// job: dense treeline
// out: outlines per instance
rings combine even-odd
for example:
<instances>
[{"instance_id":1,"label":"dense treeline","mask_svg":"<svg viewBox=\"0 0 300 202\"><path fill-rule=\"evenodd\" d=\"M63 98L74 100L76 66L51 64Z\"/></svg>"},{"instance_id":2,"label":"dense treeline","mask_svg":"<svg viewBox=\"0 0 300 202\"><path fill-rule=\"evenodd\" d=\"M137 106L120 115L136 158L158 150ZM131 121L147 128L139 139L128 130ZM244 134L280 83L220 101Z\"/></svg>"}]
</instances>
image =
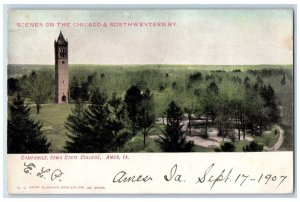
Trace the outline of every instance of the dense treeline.
<instances>
[{"instance_id":1,"label":"dense treeline","mask_svg":"<svg viewBox=\"0 0 300 202\"><path fill-rule=\"evenodd\" d=\"M151 128L155 127L155 122L153 98L149 89L143 90L133 84L127 91L124 98L118 98L118 107L111 105L116 101L115 93L109 101L107 95L97 90L92 93L90 104L86 110L82 111L82 104L80 98L77 100L76 108L67 120L66 126L70 133L71 142L67 142L67 151L72 152L106 152L117 151L114 149L122 147L119 143L125 144L127 140L141 132L144 137L144 146L146 146L146 138ZM276 95L272 87L263 85L256 89L252 86L245 85L247 95L242 99L230 98L223 94L219 93L218 86L215 82L211 82L207 87L207 91L204 100L199 96L199 105L192 110L185 109L188 114L189 119L196 114L199 118L204 117L205 121L206 132L201 136L208 138L207 132L209 123L218 128L219 134L223 138L228 137L235 141L234 129L238 129L238 140L241 140L241 133L245 140L246 130L250 130L252 135L261 135L264 130L271 125L280 121L279 112ZM171 101L168 106L166 112L166 127L156 142L162 151L171 152L181 152L192 151L193 145L193 141L187 141L182 122L183 114L182 108L175 101ZM256 148L260 149L262 147L254 147L252 142L244 151L250 151L249 148ZM191 119L189 120L188 129L192 129ZM226 151L228 145L225 144L222 151ZM119 142L118 137L124 140ZM84 149L87 145L88 149Z\"/></svg>"},{"instance_id":2,"label":"dense treeline","mask_svg":"<svg viewBox=\"0 0 300 202\"><path fill-rule=\"evenodd\" d=\"M146 138L156 126L157 119L161 118L166 127L161 132L156 142L163 151L192 151L193 142L187 141L186 136L190 135L195 126L195 120L201 120L205 123L199 126L205 129L198 135L209 139L208 131L209 127L217 127L219 136L236 140L234 130L238 131L237 140L245 139L246 132L255 135L262 135L262 132L274 124L281 122L287 124L292 118L292 76L290 70L282 69L269 69L240 71L240 69L235 69L231 72L226 72L222 70L204 71L175 71L162 69L158 68L132 71L125 69L121 71L102 70L85 72L75 71L70 73L70 98L76 105L66 122L69 140L66 145L65 150L71 152L105 152L120 151L125 144L138 134L143 134L143 147L147 145ZM8 79L8 95L14 95L18 93L34 102L38 113L42 105L53 100L54 80L52 73L45 71L33 71L29 74L21 77ZM261 151L262 146L254 142L245 147L243 151ZM228 143L221 146L220 151L235 151ZM188 121L185 128L182 121L182 117L187 117Z\"/></svg>"}]
</instances>

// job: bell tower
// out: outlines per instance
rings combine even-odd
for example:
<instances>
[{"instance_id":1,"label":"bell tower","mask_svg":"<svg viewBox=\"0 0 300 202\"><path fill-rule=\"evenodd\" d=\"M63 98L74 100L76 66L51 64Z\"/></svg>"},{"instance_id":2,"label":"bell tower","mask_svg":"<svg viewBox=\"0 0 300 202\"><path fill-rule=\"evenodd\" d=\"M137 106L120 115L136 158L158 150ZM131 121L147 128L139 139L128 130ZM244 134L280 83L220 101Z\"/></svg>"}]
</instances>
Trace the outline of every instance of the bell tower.
<instances>
[{"instance_id":1,"label":"bell tower","mask_svg":"<svg viewBox=\"0 0 300 202\"><path fill-rule=\"evenodd\" d=\"M58 39L54 41L55 57L55 102L58 103L68 103L69 99L69 96L68 91L69 93L68 84L69 86L68 77L68 43L65 39L61 31L58 38Z\"/></svg>"}]
</instances>

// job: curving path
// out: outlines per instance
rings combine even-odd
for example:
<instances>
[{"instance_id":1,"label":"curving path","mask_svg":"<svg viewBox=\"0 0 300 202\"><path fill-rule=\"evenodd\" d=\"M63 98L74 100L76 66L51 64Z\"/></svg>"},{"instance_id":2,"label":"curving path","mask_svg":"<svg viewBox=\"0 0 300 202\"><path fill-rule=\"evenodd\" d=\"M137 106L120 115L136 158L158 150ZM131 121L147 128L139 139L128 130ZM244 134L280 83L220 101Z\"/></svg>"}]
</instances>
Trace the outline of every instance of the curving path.
<instances>
[{"instance_id":1,"label":"curving path","mask_svg":"<svg viewBox=\"0 0 300 202\"><path fill-rule=\"evenodd\" d=\"M280 126L276 125L275 124L275 128L279 131L279 138L277 142L270 148L266 146L264 146L264 149L268 151L277 151L279 149L283 142L284 138L284 131Z\"/></svg>"}]
</instances>

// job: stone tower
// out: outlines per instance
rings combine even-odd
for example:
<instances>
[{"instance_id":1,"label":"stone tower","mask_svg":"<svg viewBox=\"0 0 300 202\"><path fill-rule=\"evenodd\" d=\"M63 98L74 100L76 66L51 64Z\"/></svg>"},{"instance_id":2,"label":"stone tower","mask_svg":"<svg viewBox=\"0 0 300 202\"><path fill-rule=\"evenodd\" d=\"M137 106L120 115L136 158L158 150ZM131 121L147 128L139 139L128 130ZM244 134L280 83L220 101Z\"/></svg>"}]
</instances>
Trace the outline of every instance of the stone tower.
<instances>
[{"instance_id":1,"label":"stone tower","mask_svg":"<svg viewBox=\"0 0 300 202\"><path fill-rule=\"evenodd\" d=\"M54 41L55 57L55 102L58 103L68 103L69 99L68 78L68 43L65 39L61 31L58 38L58 39Z\"/></svg>"}]
</instances>

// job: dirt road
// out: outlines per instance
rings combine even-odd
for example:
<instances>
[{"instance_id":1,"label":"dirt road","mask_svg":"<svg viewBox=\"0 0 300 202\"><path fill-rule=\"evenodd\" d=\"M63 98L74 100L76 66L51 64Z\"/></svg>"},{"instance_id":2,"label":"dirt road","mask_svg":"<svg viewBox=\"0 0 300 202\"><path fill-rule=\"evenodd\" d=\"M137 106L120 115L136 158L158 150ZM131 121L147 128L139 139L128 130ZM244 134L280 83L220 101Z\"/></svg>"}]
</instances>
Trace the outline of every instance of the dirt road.
<instances>
[{"instance_id":1,"label":"dirt road","mask_svg":"<svg viewBox=\"0 0 300 202\"><path fill-rule=\"evenodd\" d=\"M275 129L276 127L277 131L279 131L279 138L277 142L270 148L265 146L264 149L268 151L277 151L279 149L283 142L284 138L284 131L280 126L276 125L275 124Z\"/></svg>"}]
</instances>

